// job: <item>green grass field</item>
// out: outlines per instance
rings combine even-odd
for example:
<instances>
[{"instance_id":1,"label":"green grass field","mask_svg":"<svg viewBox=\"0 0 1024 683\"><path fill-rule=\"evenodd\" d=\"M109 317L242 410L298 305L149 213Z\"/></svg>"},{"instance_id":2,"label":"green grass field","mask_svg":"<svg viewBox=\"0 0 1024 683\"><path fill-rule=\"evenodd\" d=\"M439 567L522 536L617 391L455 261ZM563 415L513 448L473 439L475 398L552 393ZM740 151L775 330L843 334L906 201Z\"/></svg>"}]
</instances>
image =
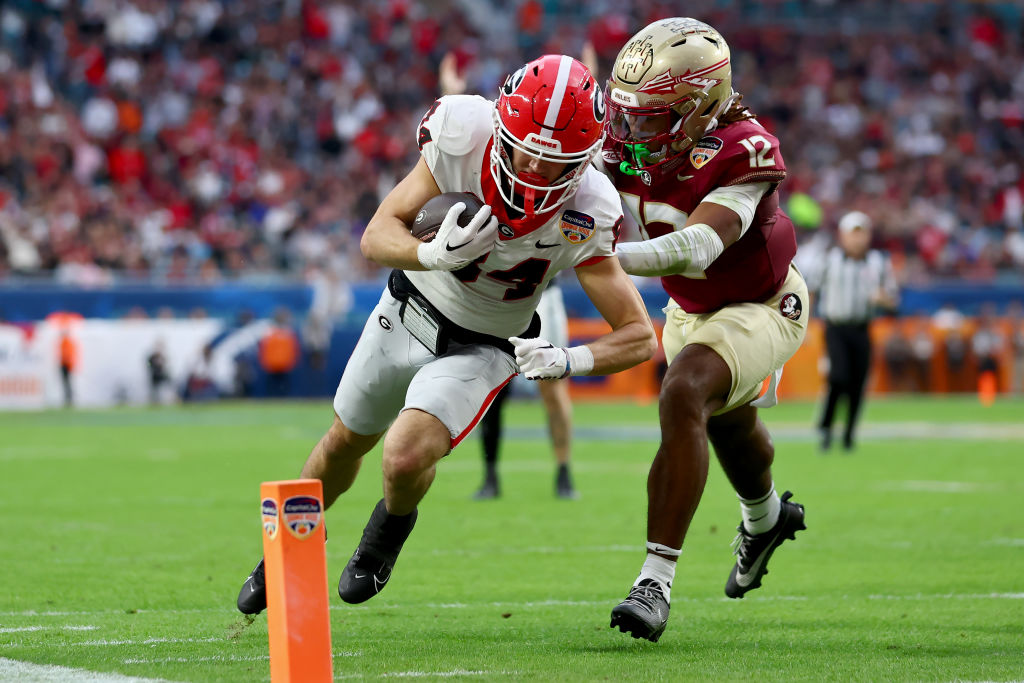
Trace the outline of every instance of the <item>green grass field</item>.
<instances>
[{"instance_id":1,"label":"green grass field","mask_svg":"<svg viewBox=\"0 0 1024 683\"><path fill-rule=\"evenodd\" d=\"M815 405L790 403L762 413L776 437L776 482L806 506L808 529L774 555L764 587L735 602L723 595L739 513L737 501L715 463L675 580L670 627L659 644L638 641L608 627L610 609L623 598L643 561L647 472L657 441L654 405L578 404L573 468L582 499L570 503L553 498L553 469L539 404L518 401L508 406L501 500L472 502L481 474L479 443L470 439L443 462L386 592L360 607L341 604L334 588L381 488L379 452L369 455L357 485L326 514L335 677L483 680L1003 681L1024 679L1024 401L1004 401L984 410L972 398L870 401L856 453L819 455L812 433ZM237 589L261 553L259 482L293 477L332 416L329 401L304 404L228 404L200 407L0 415L0 577L0 679L62 681L268 681L266 615L247 621L233 608Z\"/></svg>"}]
</instances>

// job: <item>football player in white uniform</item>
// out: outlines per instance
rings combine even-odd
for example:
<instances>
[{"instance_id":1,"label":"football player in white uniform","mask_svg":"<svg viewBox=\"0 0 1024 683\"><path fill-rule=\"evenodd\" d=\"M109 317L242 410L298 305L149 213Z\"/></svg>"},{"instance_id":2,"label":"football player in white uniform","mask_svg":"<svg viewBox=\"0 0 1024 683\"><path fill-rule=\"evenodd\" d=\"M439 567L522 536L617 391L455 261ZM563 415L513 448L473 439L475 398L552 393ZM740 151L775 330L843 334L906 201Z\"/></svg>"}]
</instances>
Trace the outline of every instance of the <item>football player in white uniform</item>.
<instances>
[{"instance_id":1,"label":"football player in white uniform","mask_svg":"<svg viewBox=\"0 0 1024 683\"><path fill-rule=\"evenodd\" d=\"M545 409L552 448L557 465L555 487L556 495L563 499L574 499L579 497L573 485L569 469L572 437L572 403L567 379L541 382L538 387ZM497 394L479 424L485 467L484 483L474 495L475 500L487 500L497 498L500 494L497 464L503 428L502 411L510 392L510 384ZM568 318L561 289L557 277L552 279L543 291L537 309L541 324L540 336L556 346L569 346ZM441 61L438 72L438 80L442 95L464 94L467 82L458 72L455 55L449 52ZM585 57L582 62L594 71Z\"/></svg>"},{"instance_id":2,"label":"football player in white uniform","mask_svg":"<svg viewBox=\"0 0 1024 683\"><path fill-rule=\"evenodd\" d=\"M473 429L497 392L519 372L538 380L621 371L651 358L658 344L641 296L612 253L622 212L611 182L588 164L602 146L603 94L587 68L569 56L547 55L525 65L507 78L496 101L465 95L441 97L427 112L417 130L421 159L385 198L364 232L360 247L367 258L395 269L353 352L336 392L334 422L310 454L300 476L322 480L326 507L352 485L365 453L386 433L383 448L384 491L339 582L339 594L346 603L361 603L379 592L388 581L401 548L416 522L417 506L433 480L437 463ZM546 284L560 269L571 268L612 331L586 345L559 348L538 337L535 307ZM456 223L465 206L454 204L431 242L419 242L409 228L423 204L438 193L469 190L486 202L465 228ZM262 561L243 585L237 604L242 613L258 613L266 604Z\"/></svg>"}]
</instances>

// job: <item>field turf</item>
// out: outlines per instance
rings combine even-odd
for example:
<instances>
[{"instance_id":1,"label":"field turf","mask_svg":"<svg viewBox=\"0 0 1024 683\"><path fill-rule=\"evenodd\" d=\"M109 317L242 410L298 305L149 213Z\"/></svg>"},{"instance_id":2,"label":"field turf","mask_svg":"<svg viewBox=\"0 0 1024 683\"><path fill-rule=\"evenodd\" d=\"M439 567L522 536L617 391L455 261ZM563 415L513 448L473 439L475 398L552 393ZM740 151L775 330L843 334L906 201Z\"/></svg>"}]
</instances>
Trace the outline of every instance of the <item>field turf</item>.
<instances>
[{"instance_id":1,"label":"field turf","mask_svg":"<svg viewBox=\"0 0 1024 683\"><path fill-rule=\"evenodd\" d=\"M561 502L553 496L553 468L538 402L512 402L507 408L508 435L501 465L503 498L487 503L469 499L481 476L479 443L470 439L444 461L386 591L361 607L342 604L335 583L381 490L379 449L368 456L357 485L326 514L335 679L409 678L471 680L1006 681L1024 678L1024 401L1004 400L987 409L968 398L870 400L856 452L819 454L813 435L814 404L790 403L761 413L777 439L776 482L806 506L808 529L776 552L762 588L737 601L723 597L739 507L715 462L677 572L668 631L657 645L608 629L609 610L624 597L643 560L647 471L657 444L656 406L577 403L574 473L581 500ZM265 615L247 620L233 608L237 590L260 554L259 482L297 476L306 455L331 419L330 403L265 403L0 415L0 679L63 681L269 681Z\"/></svg>"}]
</instances>

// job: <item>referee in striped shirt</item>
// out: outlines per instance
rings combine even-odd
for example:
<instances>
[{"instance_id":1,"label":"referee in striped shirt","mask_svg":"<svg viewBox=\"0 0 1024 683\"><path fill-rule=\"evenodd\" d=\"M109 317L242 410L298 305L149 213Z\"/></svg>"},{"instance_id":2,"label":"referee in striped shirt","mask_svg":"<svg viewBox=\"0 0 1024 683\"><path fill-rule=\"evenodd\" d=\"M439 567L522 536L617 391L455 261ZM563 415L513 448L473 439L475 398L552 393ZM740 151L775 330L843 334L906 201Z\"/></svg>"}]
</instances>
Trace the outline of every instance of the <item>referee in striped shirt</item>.
<instances>
[{"instance_id":1,"label":"referee in striped shirt","mask_svg":"<svg viewBox=\"0 0 1024 683\"><path fill-rule=\"evenodd\" d=\"M890 259L879 250L870 249L872 221L865 213L854 211L843 215L838 224L838 245L828 251L815 282L819 295L819 315L825 320L825 339L829 360L828 391L819 426L822 450L828 450L832 443L832 427L837 405L844 396L847 402L846 424L843 433L843 448L848 451L853 448L855 427L860 410L871 358L871 344L869 334L869 321L878 310L895 311L898 301L898 288Z\"/></svg>"}]
</instances>

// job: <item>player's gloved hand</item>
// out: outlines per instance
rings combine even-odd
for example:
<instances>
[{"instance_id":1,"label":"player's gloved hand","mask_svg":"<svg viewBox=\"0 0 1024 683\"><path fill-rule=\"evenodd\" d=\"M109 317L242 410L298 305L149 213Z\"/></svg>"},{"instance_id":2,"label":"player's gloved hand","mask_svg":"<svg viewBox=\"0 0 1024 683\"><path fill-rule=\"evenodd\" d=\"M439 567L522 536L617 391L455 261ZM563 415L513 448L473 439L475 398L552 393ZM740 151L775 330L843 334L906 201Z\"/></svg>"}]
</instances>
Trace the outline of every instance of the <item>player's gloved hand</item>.
<instances>
[{"instance_id":1,"label":"player's gloved hand","mask_svg":"<svg viewBox=\"0 0 1024 683\"><path fill-rule=\"evenodd\" d=\"M491 215L491 206L483 205L465 227L458 226L458 219L466 208L466 203L460 202L451 206L440 226L436 236L432 241L418 245L417 256L421 264L429 270L438 270L451 271L465 266L490 250L498 238L498 219Z\"/></svg>"},{"instance_id":2,"label":"player's gloved hand","mask_svg":"<svg viewBox=\"0 0 1024 683\"><path fill-rule=\"evenodd\" d=\"M586 345L569 348L555 347L547 340L540 338L525 339L510 336L509 340L515 348L516 361L521 373L529 380L546 379L560 379L570 375L585 374L590 372L594 365L593 354Z\"/></svg>"}]
</instances>

